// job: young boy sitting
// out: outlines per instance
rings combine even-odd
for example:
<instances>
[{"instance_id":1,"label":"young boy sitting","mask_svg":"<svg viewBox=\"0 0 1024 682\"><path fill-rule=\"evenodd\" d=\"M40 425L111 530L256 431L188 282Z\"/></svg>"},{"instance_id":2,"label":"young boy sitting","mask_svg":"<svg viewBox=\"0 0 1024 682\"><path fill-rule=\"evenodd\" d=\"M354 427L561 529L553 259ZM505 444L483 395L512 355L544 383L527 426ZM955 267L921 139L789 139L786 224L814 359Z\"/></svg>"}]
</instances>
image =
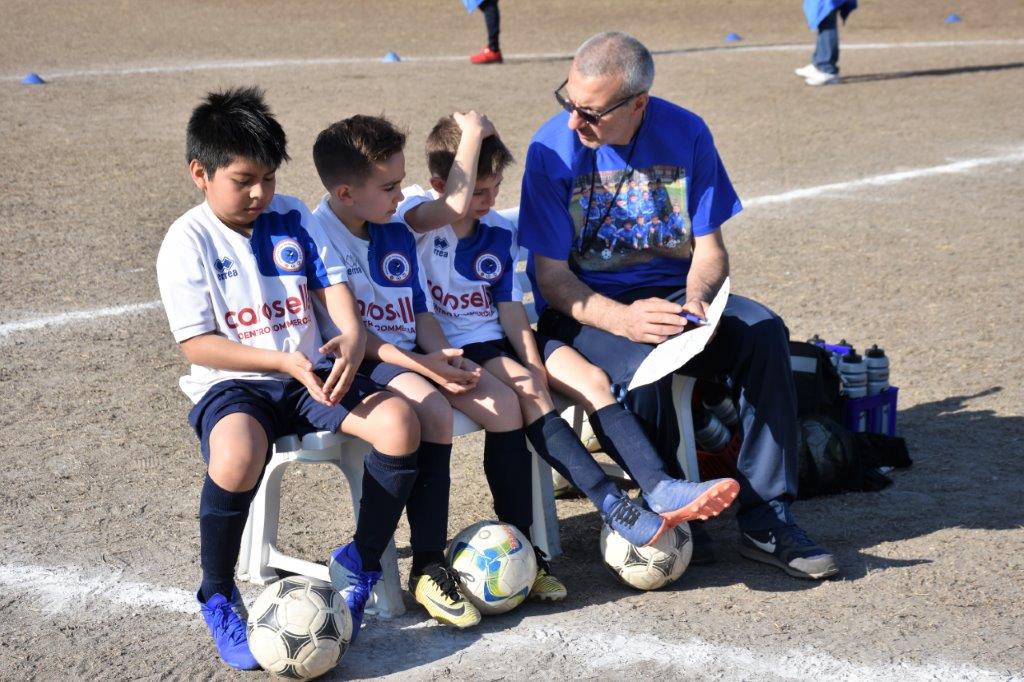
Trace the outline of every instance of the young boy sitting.
<instances>
[{"instance_id":1,"label":"young boy sitting","mask_svg":"<svg viewBox=\"0 0 1024 682\"><path fill-rule=\"evenodd\" d=\"M341 261L320 247L326 240L300 200L275 194L276 171L287 156L285 134L265 104L260 89L248 88L209 94L192 113L186 132L190 176L206 199L174 222L164 239L157 260L159 287L172 333L192 368L179 384L195 405L189 414L207 469L200 497L200 549L202 580L196 599L223 662L240 669L259 668L248 647L242 601L232 579L250 504L276 438L289 434L326 430L352 434L373 445L365 463L362 509L348 554L356 558L343 591L358 633L364 603L380 573L379 559L394 530L417 473L418 421L409 404L355 373L364 353L364 335ZM344 333L321 343L310 291Z\"/></svg>"},{"instance_id":2,"label":"young boy sitting","mask_svg":"<svg viewBox=\"0 0 1024 682\"><path fill-rule=\"evenodd\" d=\"M732 478L696 483L671 478L635 418L613 398L608 377L572 348L535 333L529 325L514 271L518 251L515 226L493 210L505 167L513 161L510 152L495 134L483 141L469 209L460 215L451 211L451 176L465 133L452 116L440 119L427 139L427 157L434 196L411 196L399 208L399 215L420 234L418 251L432 291L444 292L444 299L434 295L434 311L449 342L463 349L463 357L483 366L482 383L493 375L517 394L527 436L537 453L586 494L612 528L636 546L653 543L665 529L693 519L706 519L720 513L735 499L740 487ZM647 509L640 509L616 488L554 408L548 385L586 409L595 434L606 452L631 474L643 491ZM477 301L476 305L447 305L448 299ZM430 246L440 240L450 244L442 253Z\"/></svg>"},{"instance_id":3,"label":"young boy sitting","mask_svg":"<svg viewBox=\"0 0 1024 682\"><path fill-rule=\"evenodd\" d=\"M444 564L443 550L446 544L453 406L485 428L484 467L498 520L517 526L528 538L532 517L531 461L514 392L462 356L462 351L451 348L429 306L426 296L439 296L421 276L413 232L393 217L401 196L401 182L404 177L404 135L382 117L355 116L332 125L321 133L314 147L314 161L328 193L314 212L329 239L349 265L349 281L368 329L367 358L360 371L411 401L423 427L419 478L407 506L414 562L409 583L414 597L437 621L464 628L479 623L480 613L460 592L454 575ZM465 131L457 154L462 161L446 179L453 190L448 197L456 211L468 210L481 140L492 131L487 120L473 113L458 116ZM557 600L566 597L564 585L552 576L544 557L537 551L540 569L530 595L538 599ZM441 252L456 246L438 239L428 246Z\"/></svg>"}]
</instances>

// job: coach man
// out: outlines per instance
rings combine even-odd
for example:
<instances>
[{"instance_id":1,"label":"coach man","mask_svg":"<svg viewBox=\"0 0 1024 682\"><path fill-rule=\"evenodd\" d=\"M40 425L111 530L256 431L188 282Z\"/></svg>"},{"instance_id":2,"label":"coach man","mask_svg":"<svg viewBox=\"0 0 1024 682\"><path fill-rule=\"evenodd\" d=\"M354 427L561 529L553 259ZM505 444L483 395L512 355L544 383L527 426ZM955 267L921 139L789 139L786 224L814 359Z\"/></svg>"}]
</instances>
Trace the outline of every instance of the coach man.
<instances>
[{"instance_id":1,"label":"coach man","mask_svg":"<svg viewBox=\"0 0 1024 682\"><path fill-rule=\"evenodd\" d=\"M547 121L533 137L528 151L521 194L520 240L530 251L529 272L537 297L540 331L572 345L623 387L653 346L685 329L684 311L702 317L728 273L728 257L720 227L742 208L702 118L686 110L649 94L655 70L650 52L627 33L609 32L593 36L578 48L565 82L554 93L564 111ZM743 556L777 566L796 577L821 579L839 573L833 556L803 533L789 510L796 491L798 425L785 326L780 318L757 302L732 294L716 334L707 349L683 367L684 374L700 377L726 377L738 402L743 440L738 460L740 549ZM675 452L679 436L671 409L670 378L628 394L628 405L645 423L662 453ZM597 232L609 233L610 221L621 238L610 243Z\"/></svg>"}]
</instances>

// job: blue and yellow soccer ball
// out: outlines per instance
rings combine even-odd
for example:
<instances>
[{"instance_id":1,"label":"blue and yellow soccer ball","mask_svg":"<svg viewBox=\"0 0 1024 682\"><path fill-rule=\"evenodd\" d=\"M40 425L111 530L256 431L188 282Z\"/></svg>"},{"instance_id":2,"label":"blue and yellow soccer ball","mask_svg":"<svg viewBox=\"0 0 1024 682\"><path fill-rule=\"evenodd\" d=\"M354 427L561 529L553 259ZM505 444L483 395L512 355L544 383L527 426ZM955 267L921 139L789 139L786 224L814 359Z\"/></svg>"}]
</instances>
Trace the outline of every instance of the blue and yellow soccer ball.
<instances>
[{"instance_id":1,"label":"blue and yellow soccer ball","mask_svg":"<svg viewBox=\"0 0 1024 682\"><path fill-rule=\"evenodd\" d=\"M524 601L528 595L537 575L537 564L532 544L519 530L507 524L490 521L481 521L459 532L449 545L447 558L449 564L457 574L462 592L485 616L508 612Z\"/></svg>"}]
</instances>

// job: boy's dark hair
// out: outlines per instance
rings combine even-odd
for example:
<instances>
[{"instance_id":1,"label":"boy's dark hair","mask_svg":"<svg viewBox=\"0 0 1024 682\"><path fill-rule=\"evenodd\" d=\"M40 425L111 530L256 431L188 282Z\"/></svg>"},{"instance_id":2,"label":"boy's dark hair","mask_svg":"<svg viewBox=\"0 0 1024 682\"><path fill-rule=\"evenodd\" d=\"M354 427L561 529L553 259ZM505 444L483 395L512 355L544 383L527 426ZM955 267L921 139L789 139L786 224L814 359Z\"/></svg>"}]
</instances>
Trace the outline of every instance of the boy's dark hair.
<instances>
[{"instance_id":1,"label":"boy's dark hair","mask_svg":"<svg viewBox=\"0 0 1024 682\"><path fill-rule=\"evenodd\" d=\"M217 169L227 166L236 158L249 159L275 169L289 159L286 149L286 136L283 129L266 105L262 89L255 86L208 93L203 102L193 110L187 128L187 163L197 159L211 178Z\"/></svg>"},{"instance_id":2,"label":"boy's dark hair","mask_svg":"<svg viewBox=\"0 0 1024 682\"><path fill-rule=\"evenodd\" d=\"M404 149L406 135L384 117L357 115L332 124L318 135L313 147L313 160L323 185L330 191L342 183L360 185L371 175L373 164L383 162Z\"/></svg>"},{"instance_id":3,"label":"boy's dark hair","mask_svg":"<svg viewBox=\"0 0 1024 682\"><path fill-rule=\"evenodd\" d=\"M451 114L439 120L428 135L426 146L428 168L432 176L446 179L452 167L462 134L461 129ZM515 161L512 154L497 135L491 135L482 141L476 176L480 179L495 176Z\"/></svg>"}]
</instances>

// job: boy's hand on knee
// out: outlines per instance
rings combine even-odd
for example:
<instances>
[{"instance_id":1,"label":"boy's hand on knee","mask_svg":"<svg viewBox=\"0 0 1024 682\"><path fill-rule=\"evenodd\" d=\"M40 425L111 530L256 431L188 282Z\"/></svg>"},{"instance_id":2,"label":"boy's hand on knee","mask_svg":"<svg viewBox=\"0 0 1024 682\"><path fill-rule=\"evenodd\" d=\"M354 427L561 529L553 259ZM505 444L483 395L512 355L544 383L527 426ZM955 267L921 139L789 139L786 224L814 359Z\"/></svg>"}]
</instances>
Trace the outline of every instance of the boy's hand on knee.
<instances>
[{"instance_id":1,"label":"boy's hand on knee","mask_svg":"<svg viewBox=\"0 0 1024 682\"><path fill-rule=\"evenodd\" d=\"M303 384L314 399L318 402L326 405L330 404L323 388L322 382L313 370L313 364L303 353L297 351L284 354L280 370Z\"/></svg>"},{"instance_id":2,"label":"boy's hand on knee","mask_svg":"<svg viewBox=\"0 0 1024 682\"><path fill-rule=\"evenodd\" d=\"M430 378L446 390L454 394L460 394L472 390L478 382L482 371L480 367L462 357L462 349L446 348L423 356L423 364L430 374Z\"/></svg>"},{"instance_id":3,"label":"boy's hand on knee","mask_svg":"<svg viewBox=\"0 0 1024 682\"><path fill-rule=\"evenodd\" d=\"M323 390L330 404L336 404L350 388L358 368L362 361L362 353L352 338L340 335L331 339L320 348L321 353L335 358L331 371L323 386Z\"/></svg>"}]
</instances>

